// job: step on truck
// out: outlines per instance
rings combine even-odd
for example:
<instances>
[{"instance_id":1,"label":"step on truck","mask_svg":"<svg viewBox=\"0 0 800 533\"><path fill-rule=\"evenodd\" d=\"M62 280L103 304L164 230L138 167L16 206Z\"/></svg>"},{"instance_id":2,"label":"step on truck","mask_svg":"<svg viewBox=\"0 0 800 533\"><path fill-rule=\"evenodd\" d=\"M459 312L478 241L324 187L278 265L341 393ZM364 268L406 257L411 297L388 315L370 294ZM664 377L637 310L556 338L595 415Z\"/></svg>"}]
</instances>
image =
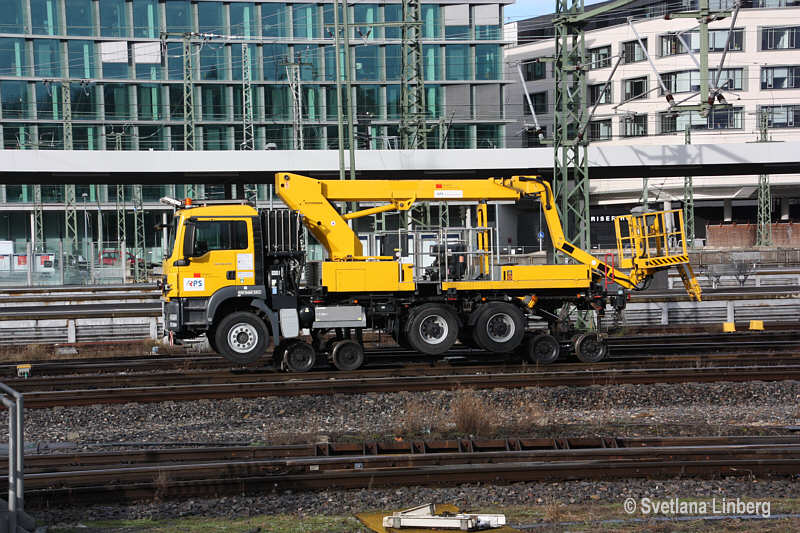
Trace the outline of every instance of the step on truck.
<instances>
[{"instance_id":1,"label":"step on truck","mask_svg":"<svg viewBox=\"0 0 800 533\"><path fill-rule=\"evenodd\" d=\"M274 364L290 372L308 371L324 358L341 370L355 370L365 362L364 332L385 332L404 348L432 356L445 354L455 343L496 353L522 352L531 362L552 363L565 345L586 363L604 359L608 350L603 334L564 328L565 310L597 312L624 308L628 291L644 289L657 271L678 268L690 298L700 301L702 293L689 264L680 209L616 217L617 255L603 262L565 239L550 185L538 176L516 176L511 178L419 180L320 180L284 171L275 175L275 190L288 208L259 210L244 202L197 202L162 199L176 208L170 229L170 245L163 264L164 327L174 341L206 335L211 348L234 363L247 364L271 352ZM487 222L487 202L518 202L524 199L538 199L555 252L568 259L561 264L535 265L504 264L499 261L494 230ZM413 242L409 259L397 253L369 256L349 221L379 213L405 211L422 202L474 204L477 217L475 226L393 230L396 242ZM307 261L304 238L309 233L325 250L324 261Z\"/></svg>"}]
</instances>

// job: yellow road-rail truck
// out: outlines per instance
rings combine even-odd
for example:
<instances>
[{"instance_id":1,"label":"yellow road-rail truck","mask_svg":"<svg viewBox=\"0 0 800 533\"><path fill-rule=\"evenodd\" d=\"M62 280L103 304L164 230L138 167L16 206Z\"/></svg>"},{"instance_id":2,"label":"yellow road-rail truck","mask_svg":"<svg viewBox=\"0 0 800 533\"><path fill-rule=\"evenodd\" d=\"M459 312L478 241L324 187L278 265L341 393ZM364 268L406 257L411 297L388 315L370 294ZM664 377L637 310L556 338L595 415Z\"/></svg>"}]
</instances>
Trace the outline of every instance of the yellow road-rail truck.
<instances>
[{"instance_id":1,"label":"yellow road-rail truck","mask_svg":"<svg viewBox=\"0 0 800 533\"><path fill-rule=\"evenodd\" d=\"M624 308L628 290L642 289L657 271L677 267L690 296L698 301L702 294L690 266L684 238L682 214L678 209L616 218L617 252L613 260L601 261L565 240L550 184L536 176L478 180L320 180L283 171L275 175L275 190L289 209L258 210L242 202L194 204L165 199L176 207L171 228L170 248L165 257L163 287L165 328L175 340L206 335L212 348L236 364L258 360L273 345L272 360L287 371L309 371L320 358L328 358L338 369L353 370L364 364L364 330L388 332L401 346L429 355L443 354L457 342L500 354L520 349L532 362L555 362L563 345L569 347L586 362L603 360L607 352L604 336L593 332L578 334L564 329L559 309L570 308L603 312L607 307ZM425 229L425 249L421 231L394 230L398 238L413 241L413 260L393 255L367 255L349 220L384 212L408 210L417 202L474 204L478 222L474 227ZM487 202L527 199L539 199L554 250L571 259L570 264L540 265L500 264L492 228L487 224ZM306 261L302 225L323 246L327 257L323 262ZM526 332L530 317L549 326ZM346 213L345 205L372 206Z\"/></svg>"}]
</instances>

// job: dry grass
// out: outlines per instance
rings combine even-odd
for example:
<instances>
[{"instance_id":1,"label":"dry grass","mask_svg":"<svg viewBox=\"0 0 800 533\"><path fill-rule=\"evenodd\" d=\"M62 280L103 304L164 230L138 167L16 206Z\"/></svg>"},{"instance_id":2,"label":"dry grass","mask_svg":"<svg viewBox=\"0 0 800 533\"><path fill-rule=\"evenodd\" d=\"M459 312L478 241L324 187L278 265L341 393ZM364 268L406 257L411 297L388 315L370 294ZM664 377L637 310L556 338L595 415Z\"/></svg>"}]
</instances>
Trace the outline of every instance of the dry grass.
<instances>
[{"instance_id":1,"label":"dry grass","mask_svg":"<svg viewBox=\"0 0 800 533\"><path fill-rule=\"evenodd\" d=\"M450 405L452 419L458 432L467 435L477 436L482 435L484 436L492 434L494 430L494 422L491 417L492 412L476 391L470 389L457 391Z\"/></svg>"},{"instance_id":2,"label":"dry grass","mask_svg":"<svg viewBox=\"0 0 800 533\"><path fill-rule=\"evenodd\" d=\"M550 418L544 402L544 395L541 389L537 387L531 391L531 394L515 403L512 408L512 415L511 426L509 430L516 434L526 434L543 426L547 426L550 422Z\"/></svg>"},{"instance_id":3,"label":"dry grass","mask_svg":"<svg viewBox=\"0 0 800 533\"><path fill-rule=\"evenodd\" d=\"M399 422L398 433L405 436L428 435L440 429L443 422L443 415L440 410L434 408L429 404L417 399L412 398L405 401L403 411Z\"/></svg>"},{"instance_id":4,"label":"dry grass","mask_svg":"<svg viewBox=\"0 0 800 533\"><path fill-rule=\"evenodd\" d=\"M553 523L561 522L564 517L564 510L562 506L558 501L551 497L545 499L544 508L544 517L545 521Z\"/></svg>"}]
</instances>

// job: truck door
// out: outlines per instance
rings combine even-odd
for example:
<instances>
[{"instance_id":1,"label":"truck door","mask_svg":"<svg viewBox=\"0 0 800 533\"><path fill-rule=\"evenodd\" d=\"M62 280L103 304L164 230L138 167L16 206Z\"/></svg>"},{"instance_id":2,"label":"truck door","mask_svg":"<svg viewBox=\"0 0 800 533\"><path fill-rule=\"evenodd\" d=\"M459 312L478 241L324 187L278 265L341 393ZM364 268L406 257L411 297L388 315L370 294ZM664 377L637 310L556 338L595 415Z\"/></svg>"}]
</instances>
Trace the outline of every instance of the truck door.
<instances>
[{"instance_id":1,"label":"truck door","mask_svg":"<svg viewBox=\"0 0 800 533\"><path fill-rule=\"evenodd\" d=\"M251 219L246 217L207 218L197 217L194 221L194 250L189 265L180 269L180 286L183 297L208 297L223 287L241 285L252 285L254 281L254 256Z\"/></svg>"}]
</instances>

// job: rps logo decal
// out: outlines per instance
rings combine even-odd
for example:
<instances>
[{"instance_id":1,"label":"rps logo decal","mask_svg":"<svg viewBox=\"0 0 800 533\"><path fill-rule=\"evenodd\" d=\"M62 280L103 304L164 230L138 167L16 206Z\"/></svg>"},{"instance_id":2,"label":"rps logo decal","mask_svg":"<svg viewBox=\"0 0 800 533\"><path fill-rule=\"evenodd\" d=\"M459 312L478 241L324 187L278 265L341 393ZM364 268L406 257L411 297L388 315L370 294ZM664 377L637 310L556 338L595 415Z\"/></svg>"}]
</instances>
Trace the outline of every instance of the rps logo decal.
<instances>
[{"instance_id":1,"label":"rps logo decal","mask_svg":"<svg viewBox=\"0 0 800 533\"><path fill-rule=\"evenodd\" d=\"M194 278L184 278L183 283L183 290L188 292L189 291L205 291L205 278L196 277Z\"/></svg>"}]
</instances>

